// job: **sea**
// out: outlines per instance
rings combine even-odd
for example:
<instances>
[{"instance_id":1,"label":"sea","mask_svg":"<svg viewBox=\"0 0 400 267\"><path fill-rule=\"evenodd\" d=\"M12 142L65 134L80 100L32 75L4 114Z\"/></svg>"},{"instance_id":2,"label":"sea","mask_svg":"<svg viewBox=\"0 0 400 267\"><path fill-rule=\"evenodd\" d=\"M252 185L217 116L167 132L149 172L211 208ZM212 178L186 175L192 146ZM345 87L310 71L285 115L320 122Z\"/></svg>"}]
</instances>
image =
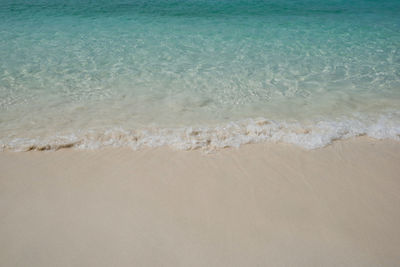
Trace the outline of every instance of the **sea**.
<instances>
[{"instance_id":1,"label":"sea","mask_svg":"<svg viewBox=\"0 0 400 267\"><path fill-rule=\"evenodd\" d=\"M207 151L253 143L273 142L293 144L308 149L324 147L336 140L365 136L377 139L389 139L400 140L400 0L80 0L0 0L0 150L56 150L61 148L98 149L108 147L129 147L135 149L164 146L185 150L200 149Z\"/></svg>"}]
</instances>

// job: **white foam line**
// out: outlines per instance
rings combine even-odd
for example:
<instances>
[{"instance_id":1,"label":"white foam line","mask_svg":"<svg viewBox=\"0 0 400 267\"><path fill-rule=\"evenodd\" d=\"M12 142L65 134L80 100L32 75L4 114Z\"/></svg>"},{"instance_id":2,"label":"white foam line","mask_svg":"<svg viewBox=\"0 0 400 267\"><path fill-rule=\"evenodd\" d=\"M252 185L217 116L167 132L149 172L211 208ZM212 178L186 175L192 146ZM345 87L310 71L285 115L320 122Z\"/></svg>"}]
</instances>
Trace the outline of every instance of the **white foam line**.
<instances>
[{"instance_id":1,"label":"white foam line","mask_svg":"<svg viewBox=\"0 0 400 267\"><path fill-rule=\"evenodd\" d=\"M139 149L145 147L153 147L168 146L182 150L202 149L207 151L230 147L238 147L244 144L266 142L281 142L298 145L307 149L313 149L323 147L335 140L348 138L363 135L378 139L391 139L400 140L400 126L398 113L383 115L374 120L362 118L358 119L322 120L308 125L297 123L280 122L262 118L245 120L223 124L215 127L158 128L148 128L132 130L126 130L122 128L115 128L100 132L90 131L68 135L59 134L49 138L17 138L10 140L0 140L0 149L5 150L23 151L32 150L55 150L70 147L81 149L97 149L105 147L130 147L134 149Z\"/></svg>"}]
</instances>

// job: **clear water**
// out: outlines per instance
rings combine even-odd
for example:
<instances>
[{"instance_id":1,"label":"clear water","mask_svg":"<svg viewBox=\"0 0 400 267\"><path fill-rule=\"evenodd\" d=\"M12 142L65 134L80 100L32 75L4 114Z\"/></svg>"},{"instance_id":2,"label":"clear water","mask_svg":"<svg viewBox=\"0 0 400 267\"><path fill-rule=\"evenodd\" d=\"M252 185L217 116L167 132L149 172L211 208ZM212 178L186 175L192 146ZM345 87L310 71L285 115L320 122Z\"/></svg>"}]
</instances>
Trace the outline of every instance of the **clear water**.
<instances>
[{"instance_id":1,"label":"clear water","mask_svg":"<svg viewBox=\"0 0 400 267\"><path fill-rule=\"evenodd\" d=\"M135 147L168 145L184 149L202 148L209 149L265 141L294 143L310 149L325 146L334 140L359 135L368 135L375 138L400 139L400 0L297 0L96 0L0 0L0 148L21 150L32 149L50 149L62 147L94 148L106 146L128 146Z\"/></svg>"}]
</instances>

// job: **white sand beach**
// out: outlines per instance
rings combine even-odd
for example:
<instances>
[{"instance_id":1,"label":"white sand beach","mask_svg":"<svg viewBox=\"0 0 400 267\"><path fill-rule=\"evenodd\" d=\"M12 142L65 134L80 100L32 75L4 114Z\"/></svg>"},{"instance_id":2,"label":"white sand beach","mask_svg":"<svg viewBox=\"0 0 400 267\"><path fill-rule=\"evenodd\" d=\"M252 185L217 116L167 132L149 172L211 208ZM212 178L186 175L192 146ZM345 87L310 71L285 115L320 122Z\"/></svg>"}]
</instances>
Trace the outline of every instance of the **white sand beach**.
<instances>
[{"instance_id":1,"label":"white sand beach","mask_svg":"<svg viewBox=\"0 0 400 267\"><path fill-rule=\"evenodd\" d=\"M242 146L238 149L224 149L208 155L198 151L177 151L167 148L161 148L136 151L125 149L112 149L85 151L70 149L42 152L0 152L0 266L399 266L400 255L400 143L393 141L378 141L362 137L351 140L337 142L325 148L308 151L292 145L266 143Z\"/></svg>"}]
</instances>

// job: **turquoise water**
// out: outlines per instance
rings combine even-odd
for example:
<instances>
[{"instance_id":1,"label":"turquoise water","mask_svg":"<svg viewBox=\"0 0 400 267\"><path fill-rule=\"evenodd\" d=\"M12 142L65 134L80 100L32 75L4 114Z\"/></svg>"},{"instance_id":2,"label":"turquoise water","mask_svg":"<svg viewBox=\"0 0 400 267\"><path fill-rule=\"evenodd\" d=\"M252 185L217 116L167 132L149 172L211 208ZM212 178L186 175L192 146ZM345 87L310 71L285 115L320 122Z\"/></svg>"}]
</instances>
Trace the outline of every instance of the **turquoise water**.
<instances>
[{"instance_id":1,"label":"turquoise water","mask_svg":"<svg viewBox=\"0 0 400 267\"><path fill-rule=\"evenodd\" d=\"M182 149L204 148L209 149L267 141L293 143L308 148L322 147L337 139L366 135L376 138L400 139L400 0L319 1L303 0L296 1L282 0L261 1L241 0L151 0L147 1L123 0L94 1L62 0L0 0L0 148L16 150L39 149L56 149L60 147L95 148L107 146L129 146L134 148L168 145Z\"/></svg>"}]
</instances>

